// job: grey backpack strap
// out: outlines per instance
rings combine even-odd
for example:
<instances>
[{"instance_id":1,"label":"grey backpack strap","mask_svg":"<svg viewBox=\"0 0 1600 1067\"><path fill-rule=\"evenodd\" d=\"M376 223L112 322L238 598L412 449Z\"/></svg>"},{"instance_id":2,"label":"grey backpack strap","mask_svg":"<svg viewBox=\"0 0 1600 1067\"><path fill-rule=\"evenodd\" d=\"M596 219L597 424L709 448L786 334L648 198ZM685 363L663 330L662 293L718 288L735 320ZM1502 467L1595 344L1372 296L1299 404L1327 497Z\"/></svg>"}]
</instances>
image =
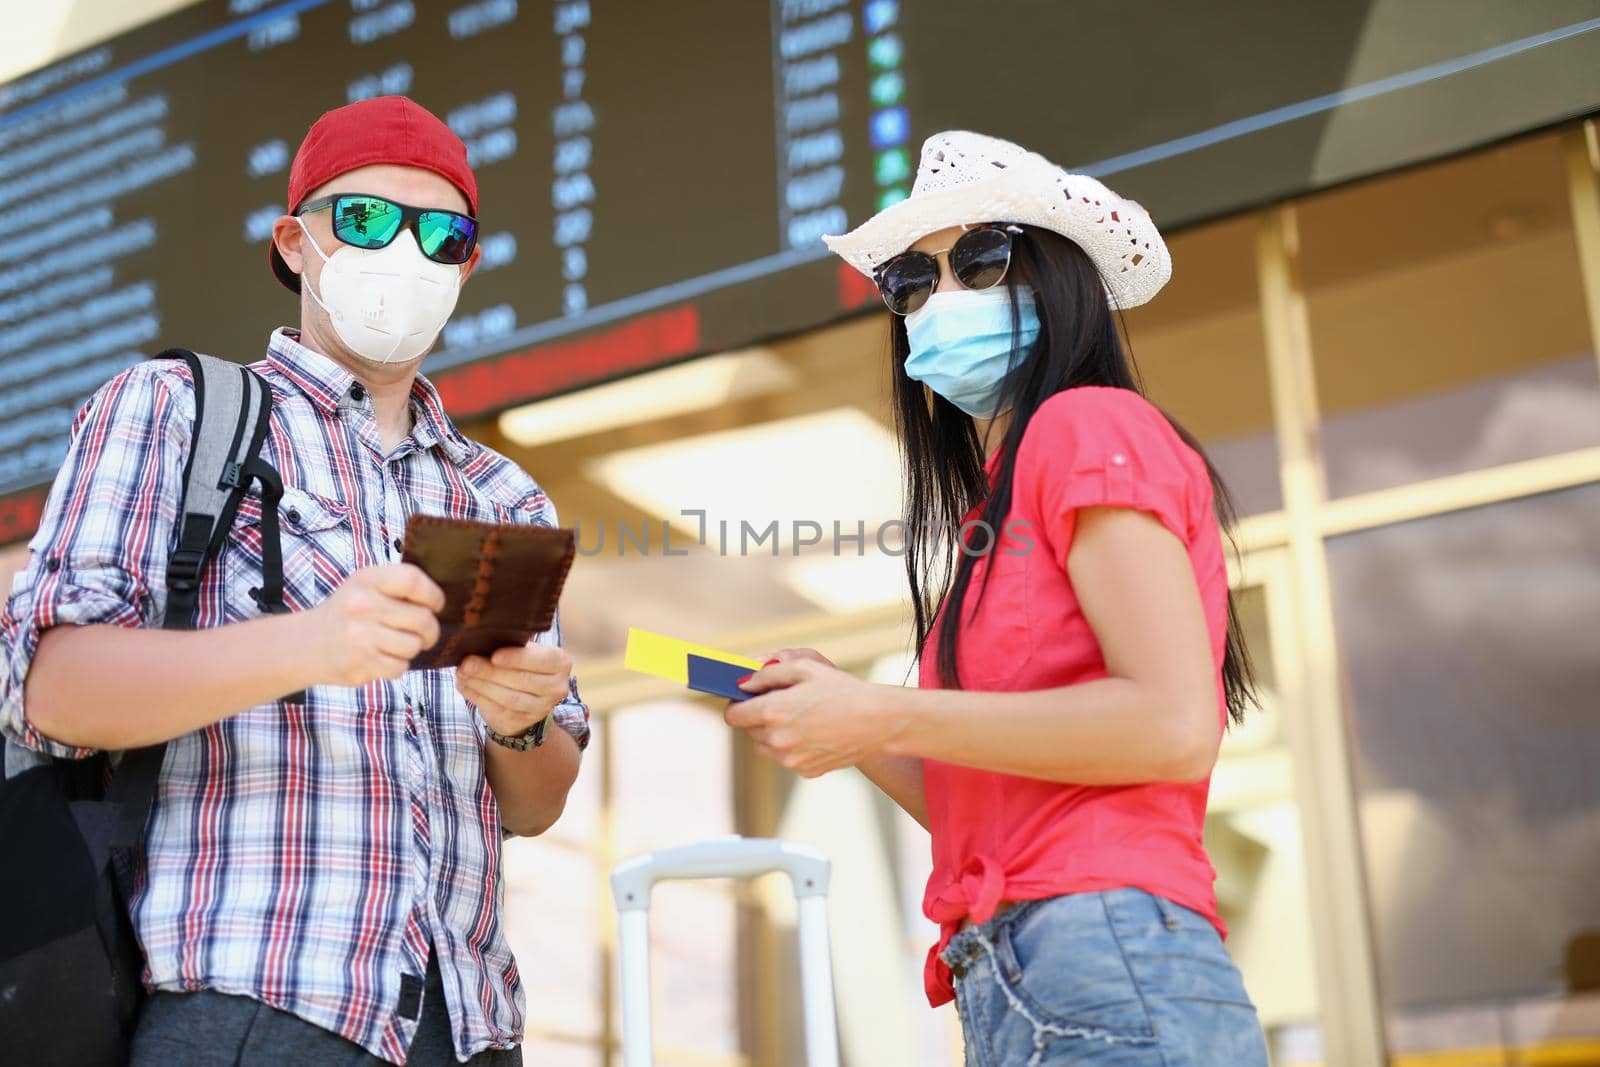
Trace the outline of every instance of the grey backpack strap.
<instances>
[{"instance_id":1,"label":"grey backpack strap","mask_svg":"<svg viewBox=\"0 0 1600 1067\"><path fill-rule=\"evenodd\" d=\"M258 458L269 424L272 397L264 380L243 366L181 349L167 349L156 358L182 358L189 367L194 381L196 416L184 479L184 497L178 524L179 538L168 564L168 600L163 625L169 629L192 629L201 573L206 561L220 549L252 480L262 481L263 589L254 593L265 612L282 611L282 578L276 507L283 489L275 471Z\"/></svg>"}]
</instances>

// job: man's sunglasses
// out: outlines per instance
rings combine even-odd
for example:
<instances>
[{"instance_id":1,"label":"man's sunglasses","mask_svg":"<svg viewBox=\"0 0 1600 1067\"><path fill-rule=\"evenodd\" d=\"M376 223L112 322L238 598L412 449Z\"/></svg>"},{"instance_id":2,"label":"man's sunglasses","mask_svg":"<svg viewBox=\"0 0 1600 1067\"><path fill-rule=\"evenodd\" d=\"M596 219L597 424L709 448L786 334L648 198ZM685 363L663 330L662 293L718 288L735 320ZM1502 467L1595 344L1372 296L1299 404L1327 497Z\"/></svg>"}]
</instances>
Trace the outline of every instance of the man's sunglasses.
<instances>
[{"instance_id":1,"label":"man's sunglasses","mask_svg":"<svg viewBox=\"0 0 1600 1067\"><path fill-rule=\"evenodd\" d=\"M908 251L892 257L874 272L874 277L885 304L897 315L908 315L920 309L938 285L940 274L937 256L947 253L952 273L960 284L970 290L985 290L997 284L1005 277L1011 257L1013 236L1024 232L1016 225L986 224L969 229L949 247L932 252Z\"/></svg>"},{"instance_id":2,"label":"man's sunglasses","mask_svg":"<svg viewBox=\"0 0 1600 1067\"><path fill-rule=\"evenodd\" d=\"M436 262L453 265L465 263L471 256L476 244L478 225L473 217L452 211L414 207L369 194L341 193L307 202L294 213L301 215L331 207L333 233L340 241L361 249L373 250L388 246L406 225L411 225L423 255Z\"/></svg>"}]
</instances>

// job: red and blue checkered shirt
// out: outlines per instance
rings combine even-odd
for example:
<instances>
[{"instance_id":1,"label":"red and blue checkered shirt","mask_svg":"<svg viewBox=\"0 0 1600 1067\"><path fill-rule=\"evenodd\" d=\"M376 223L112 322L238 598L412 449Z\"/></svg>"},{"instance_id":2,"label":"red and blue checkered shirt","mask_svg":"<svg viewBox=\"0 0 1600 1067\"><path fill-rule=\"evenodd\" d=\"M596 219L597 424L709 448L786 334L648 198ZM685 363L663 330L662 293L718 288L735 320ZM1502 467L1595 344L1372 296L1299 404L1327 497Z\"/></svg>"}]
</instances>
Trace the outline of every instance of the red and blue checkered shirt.
<instances>
[{"instance_id":1,"label":"red and blue checkered shirt","mask_svg":"<svg viewBox=\"0 0 1600 1067\"><path fill-rule=\"evenodd\" d=\"M450 671L428 670L355 688L314 686L303 703L265 704L169 742L130 906L147 959L146 984L158 990L245 994L332 1031L391 1062L402 1063L418 1025L408 1009L432 949L437 955L459 1056L520 1040L524 1008L517 969L500 924L502 826L484 766L485 723L455 689ZM283 476L281 516L286 603L295 611L318 605L357 567L395 562L409 514L555 525L555 510L541 489L511 461L464 438L448 418L433 387L419 376L412 391L413 431L386 456L369 396L348 371L279 330L255 369L270 383L275 407L263 455ZM71 446L0 624L0 729L9 742L64 758L90 754L39 735L25 715L24 682L43 630L62 624L158 625L165 609L165 579L195 408L192 382L182 361L157 359L118 375L87 403L74 424ZM258 616L248 590L261 585L260 497L246 498L221 554L207 566L199 595L196 626L214 627ZM588 739L588 714L574 683L554 717L583 745ZM556 628L537 639L558 644Z\"/></svg>"}]
</instances>

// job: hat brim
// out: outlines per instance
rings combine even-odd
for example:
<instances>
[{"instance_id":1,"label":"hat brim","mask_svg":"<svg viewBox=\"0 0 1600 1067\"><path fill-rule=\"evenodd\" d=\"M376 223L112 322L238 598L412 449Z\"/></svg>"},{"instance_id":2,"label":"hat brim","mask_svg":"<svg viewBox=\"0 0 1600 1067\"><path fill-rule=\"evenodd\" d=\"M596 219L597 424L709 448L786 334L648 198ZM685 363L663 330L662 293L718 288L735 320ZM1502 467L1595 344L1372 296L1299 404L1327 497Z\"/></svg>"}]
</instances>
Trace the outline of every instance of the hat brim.
<instances>
[{"instance_id":1,"label":"hat brim","mask_svg":"<svg viewBox=\"0 0 1600 1067\"><path fill-rule=\"evenodd\" d=\"M825 245L861 273L870 277L887 260L904 251L927 234L959 225L993 221L1009 221L985 214L982 209L984 204L998 199L999 181L991 179L985 182L904 199L883 209L846 234L821 236Z\"/></svg>"},{"instance_id":2,"label":"hat brim","mask_svg":"<svg viewBox=\"0 0 1600 1067\"><path fill-rule=\"evenodd\" d=\"M1029 168L1014 166L985 180L911 197L887 207L847 234L821 237L828 248L866 276L928 234L951 227L986 222L1005 222L1039 227L1059 234L1077 243L1097 267L1112 302L1121 309L1146 304L1171 278L1170 253L1144 208L1111 192L1092 177L1068 174L1053 167Z\"/></svg>"}]
</instances>

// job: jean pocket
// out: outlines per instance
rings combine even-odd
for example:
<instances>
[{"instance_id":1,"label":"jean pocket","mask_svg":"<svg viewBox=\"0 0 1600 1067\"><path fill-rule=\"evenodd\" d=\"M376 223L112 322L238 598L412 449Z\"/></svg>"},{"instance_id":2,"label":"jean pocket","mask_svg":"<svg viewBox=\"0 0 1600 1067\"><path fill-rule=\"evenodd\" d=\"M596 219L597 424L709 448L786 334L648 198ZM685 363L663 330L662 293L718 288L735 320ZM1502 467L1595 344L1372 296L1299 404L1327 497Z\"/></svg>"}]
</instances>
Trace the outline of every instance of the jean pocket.
<instances>
[{"instance_id":1,"label":"jean pocket","mask_svg":"<svg viewBox=\"0 0 1600 1067\"><path fill-rule=\"evenodd\" d=\"M1149 1044L1156 1040L1150 1013L1114 935L1098 894L1077 894L1021 905L1001 920L987 946L994 964L994 979L1008 1005L1040 1030L1056 1037L1075 1037L1112 1043Z\"/></svg>"}]
</instances>

